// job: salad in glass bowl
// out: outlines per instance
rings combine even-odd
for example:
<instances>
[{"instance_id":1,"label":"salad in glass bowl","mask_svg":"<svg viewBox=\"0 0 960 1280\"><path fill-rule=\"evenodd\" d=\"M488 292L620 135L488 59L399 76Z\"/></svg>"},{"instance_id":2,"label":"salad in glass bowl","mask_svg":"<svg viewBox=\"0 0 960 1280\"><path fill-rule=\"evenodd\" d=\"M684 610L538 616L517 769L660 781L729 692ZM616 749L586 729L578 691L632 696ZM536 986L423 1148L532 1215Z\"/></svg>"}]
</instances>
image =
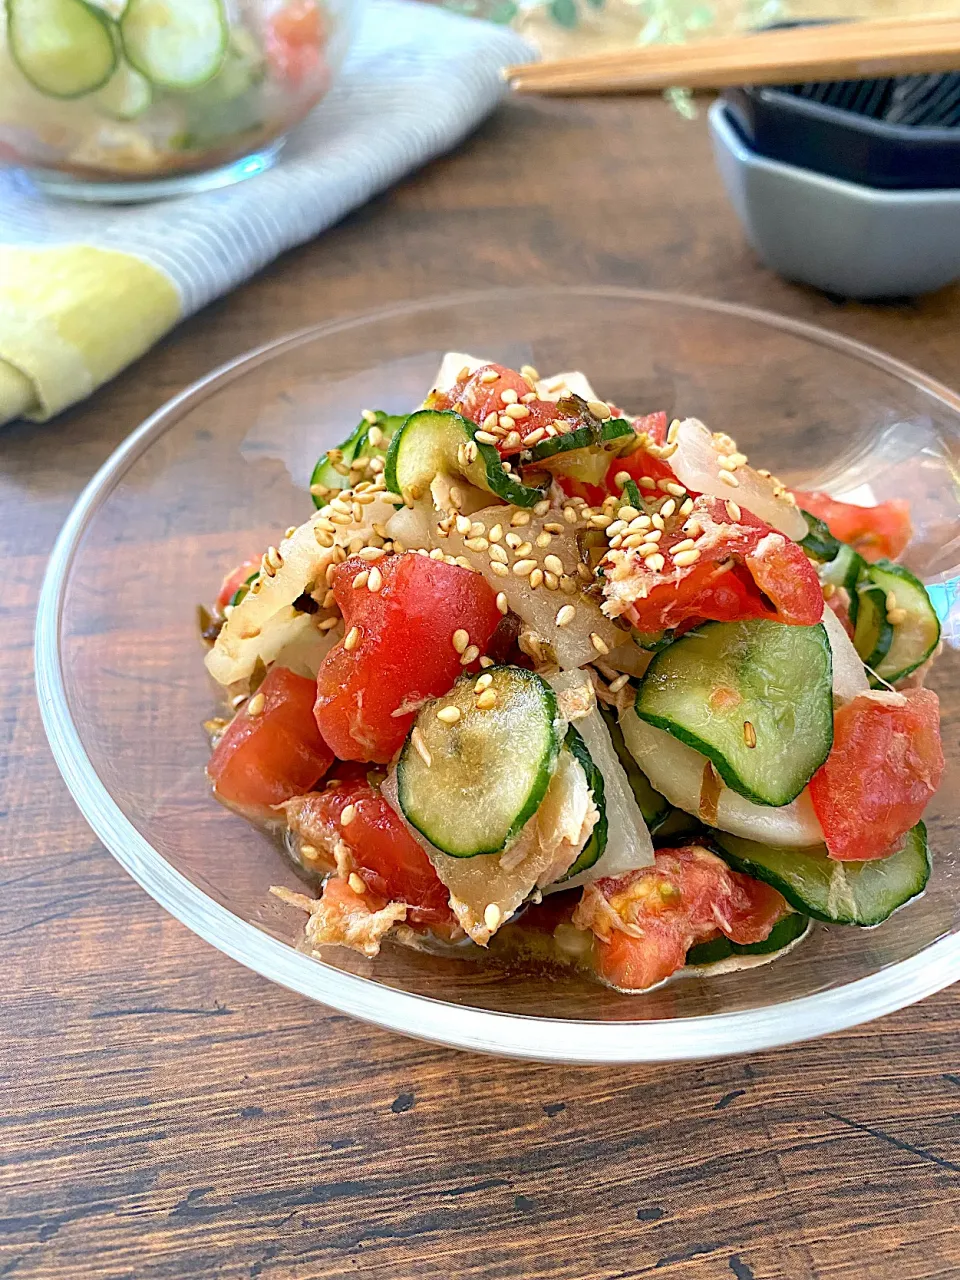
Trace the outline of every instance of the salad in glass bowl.
<instances>
[{"instance_id":1,"label":"salad in glass bowl","mask_svg":"<svg viewBox=\"0 0 960 1280\"><path fill-rule=\"evenodd\" d=\"M487 951L508 965L567 966L625 994L646 991L681 972L717 973L766 963L803 942L813 920L858 928L878 925L924 890L931 867L922 815L943 774L938 699L922 682L940 642L940 624L923 584L895 560L911 536L906 502L857 507L818 493L793 493L766 470L754 468L728 436L656 411L636 416L600 399L580 372L547 377L451 352L424 403L405 417L370 409L342 445L321 457L311 478L315 515L226 575L213 608L200 610L208 670L222 692L225 713L207 722L213 749L207 769L217 798L278 835L311 892L274 891L306 912L305 948L349 947L374 958L386 941L454 957Z\"/></svg>"},{"instance_id":2,"label":"salad in glass bowl","mask_svg":"<svg viewBox=\"0 0 960 1280\"><path fill-rule=\"evenodd\" d=\"M279 149L284 134L324 96L346 49L356 0L7 0L0 7L0 161L25 167L46 188L116 200L124 183L130 198L153 193L159 180L180 179L179 189L239 179L265 168Z\"/></svg>"}]
</instances>

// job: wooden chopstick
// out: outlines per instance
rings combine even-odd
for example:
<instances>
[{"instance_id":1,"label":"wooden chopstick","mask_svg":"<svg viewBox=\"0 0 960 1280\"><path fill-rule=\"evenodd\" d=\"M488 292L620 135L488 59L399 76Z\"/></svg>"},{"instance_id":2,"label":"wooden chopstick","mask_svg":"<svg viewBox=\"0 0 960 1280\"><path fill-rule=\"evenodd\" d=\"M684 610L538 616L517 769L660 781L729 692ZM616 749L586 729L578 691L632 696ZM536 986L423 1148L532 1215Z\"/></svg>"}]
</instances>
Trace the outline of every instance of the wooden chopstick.
<instances>
[{"instance_id":1,"label":"wooden chopstick","mask_svg":"<svg viewBox=\"0 0 960 1280\"><path fill-rule=\"evenodd\" d=\"M676 85L694 89L717 89L744 83L779 84L823 80L872 78L885 76L960 70L960 15L910 19L886 19L766 31L750 35L698 41L687 45L633 47L584 57L510 67L503 74L514 90L521 93L580 94L655 92Z\"/></svg>"}]
</instances>

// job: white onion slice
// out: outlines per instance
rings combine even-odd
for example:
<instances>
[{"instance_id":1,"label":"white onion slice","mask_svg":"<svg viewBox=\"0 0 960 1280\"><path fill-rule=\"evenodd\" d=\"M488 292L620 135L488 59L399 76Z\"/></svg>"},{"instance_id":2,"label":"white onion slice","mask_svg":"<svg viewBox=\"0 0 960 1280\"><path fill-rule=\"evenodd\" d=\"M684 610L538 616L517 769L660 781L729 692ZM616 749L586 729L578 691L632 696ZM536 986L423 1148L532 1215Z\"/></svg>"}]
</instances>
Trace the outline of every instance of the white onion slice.
<instances>
[{"instance_id":1,"label":"white onion slice","mask_svg":"<svg viewBox=\"0 0 960 1280\"><path fill-rule=\"evenodd\" d=\"M870 688L864 665L845 629L829 605L825 605L822 621L827 633L832 655L833 683L833 693L835 704L841 704L850 701L860 694L868 692Z\"/></svg>"}]
</instances>

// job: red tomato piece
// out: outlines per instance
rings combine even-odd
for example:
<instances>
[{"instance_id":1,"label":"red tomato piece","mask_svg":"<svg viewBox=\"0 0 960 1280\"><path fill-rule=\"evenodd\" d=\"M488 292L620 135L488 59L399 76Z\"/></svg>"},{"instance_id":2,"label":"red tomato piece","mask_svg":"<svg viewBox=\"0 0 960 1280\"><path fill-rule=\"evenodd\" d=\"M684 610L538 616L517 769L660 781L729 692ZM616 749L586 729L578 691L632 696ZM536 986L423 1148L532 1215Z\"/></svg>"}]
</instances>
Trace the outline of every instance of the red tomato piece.
<instances>
[{"instance_id":1,"label":"red tomato piece","mask_svg":"<svg viewBox=\"0 0 960 1280\"><path fill-rule=\"evenodd\" d=\"M579 927L594 930L593 960L598 974L611 985L626 990L644 990L657 984L682 967L690 946L717 935L718 930L734 942L746 944L762 941L789 908L780 894L769 886L728 868L720 858L697 845L656 851L654 867L645 868L616 879L602 879L587 887L572 920Z\"/></svg>"},{"instance_id":2,"label":"red tomato piece","mask_svg":"<svg viewBox=\"0 0 960 1280\"><path fill-rule=\"evenodd\" d=\"M285 668L273 666L255 696L237 713L222 735L207 766L207 773L214 783L216 794L228 803L247 809L258 809L276 805L314 786L328 771L335 757L318 730L313 714L315 686L312 680L295 674ZM262 709L251 715L249 708L258 706L262 694Z\"/></svg>"},{"instance_id":3,"label":"red tomato piece","mask_svg":"<svg viewBox=\"0 0 960 1280\"><path fill-rule=\"evenodd\" d=\"M216 610L221 613L230 602L237 590L244 585L249 577L259 570L261 559L258 557L245 560L226 575L221 584L216 600Z\"/></svg>"},{"instance_id":4,"label":"red tomato piece","mask_svg":"<svg viewBox=\"0 0 960 1280\"><path fill-rule=\"evenodd\" d=\"M465 668L451 640L456 630L466 630L470 643L484 653L501 619L494 592L479 573L412 553L381 558L377 566L383 578L379 592L352 585L357 574L371 567L357 557L343 562L334 576L333 588L348 635L356 628L356 644L348 650L343 641L327 654L318 672L315 714L321 733L339 759L388 762L401 747L422 702L447 692Z\"/></svg>"},{"instance_id":5,"label":"red tomato piece","mask_svg":"<svg viewBox=\"0 0 960 1280\"><path fill-rule=\"evenodd\" d=\"M901 694L877 693L862 694L835 712L833 746L827 760L809 782L811 798L824 835L829 855L835 859L856 861L881 858L895 851L905 833L917 823L941 781L944 765L939 726L939 702L935 692L925 689L913 689Z\"/></svg>"},{"instance_id":6,"label":"red tomato piece","mask_svg":"<svg viewBox=\"0 0 960 1280\"><path fill-rule=\"evenodd\" d=\"M560 423L561 433L582 425L582 418L560 412L555 401L532 399L523 405L528 412L511 427L501 426L498 419L508 410L512 392L516 399L511 403L518 403L531 394L531 386L520 373L497 364L486 364L459 381L447 392L436 393L430 397L430 407L453 410L477 425L483 426L490 413L497 414L497 422L485 427L499 437L497 446L502 456L516 454L526 443L529 436L535 435L528 448L544 437L549 424ZM504 444L515 430L521 441L514 436L511 445ZM508 399L502 399L506 391Z\"/></svg>"},{"instance_id":7,"label":"red tomato piece","mask_svg":"<svg viewBox=\"0 0 960 1280\"><path fill-rule=\"evenodd\" d=\"M834 537L853 546L866 560L873 561L883 558L896 559L908 545L912 534L909 505L904 499L894 499L869 508L838 501L825 493L796 491L794 495L799 506L826 523Z\"/></svg>"},{"instance_id":8,"label":"red tomato piece","mask_svg":"<svg viewBox=\"0 0 960 1280\"><path fill-rule=\"evenodd\" d=\"M321 792L299 797L286 808L293 828L319 847L328 847L340 839L348 846L359 873L370 891L385 902L401 902L409 905L408 923L424 925L453 925L455 918L449 906L449 895L424 851L377 789L360 780L328 788ZM353 807L353 817L345 827L340 816L348 805Z\"/></svg>"},{"instance_id":9,"label":"red tomato piece","mask_svg":"<svg viewBox=\"0 0 960 1280\"><path fill-rule=\"evenodd\" d=\"M616 483L616 476L625 471L637 484L644 477L657 481L676 478L667 461L656 457L641 446L625 457L614 458L608 469L605 482L606 492L618 495L623 488ZM665 445L668 424L666 412L660 411L635 419L635 429L639 435L646 434L655 446ZM640 486L642 495L647 486Z\"/></svg>"},{"instance_id":10,"label":"red tomato piece","mask_svg":"<svg viewBox=\"0 0 960 1280\"><path fill-rule=\"evenodd\" d=\"M299 85L320 65L320 51L326 39L325 23L316 0L294 0L272 16L267 25L265 45L268 60L275 76L294 85Z\"/></svg>"},{"instance_id":11,"label":"red tomato piece","mask_svg":"<svg viewBox=\"0 0 960 1280\"><path fill-rule=\"evenodd\" d=\"M608 553L604 593L609 601L617 601L623 614L638 630L649 631L672 628L690 618L730 621L762 617L796 625L813 625L821 620L823 609L822 589L815 570L799 546L748 511L732 512L722 499L700 495L686 517L676 513L668 519L657 549L663 560L641 556L637 550L615 549ZM699 554L692 564L678 564L671 556L678 543L693 538Z\"/></svg>"}]
</instances>

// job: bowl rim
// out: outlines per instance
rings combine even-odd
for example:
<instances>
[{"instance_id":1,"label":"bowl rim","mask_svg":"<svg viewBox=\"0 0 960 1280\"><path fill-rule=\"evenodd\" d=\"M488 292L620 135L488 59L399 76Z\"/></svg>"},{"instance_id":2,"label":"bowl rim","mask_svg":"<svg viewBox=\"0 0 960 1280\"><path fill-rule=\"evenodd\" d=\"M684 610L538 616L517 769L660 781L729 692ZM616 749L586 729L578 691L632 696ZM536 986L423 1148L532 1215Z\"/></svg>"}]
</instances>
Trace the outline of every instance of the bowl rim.
<instances>
[{"instance_id":1,"label":"bowl rim","mask_svg":"<svg viewBox=\"0 0 960 1280\"><path fill-rule=\"evenodd\" d=\"M937 188L930 187L902 189L874 187L769 157L755 150L744 137L727 102L718 98L708 109L708 122L714 137L738 163L745 167L768 172L808 186L830 189L849 200L872 207L919 209L937 207L960 207L960 186Z\"/></svg>"},{"instance_id":2,"label":"bowl rim","mask_svg":"<svg viewBox=\"0 0 960 1280\"><path fill-rule=\"evenodd\" d=\"M70 572L83 535L105 499L146 449L178 420L184 408L205 399L258 364L304 344L367 324L446 306L515 301L518 293L545 301L575 296L679 306L764 324L866 362L908 383L960 416L960 395L917 369L856 340L809 323L748 306L666 292L611 286L546 285L462 292L404 302L304 328L252 349L197 380L154 412L115 449L84 488L59 533L49 559L39 600L35 637L36 684L42 721L57 765L81 813L105 847L152 898L206 942L260 975L342 1012L393 1031L449 1047L539 1061L593 1064L696 1060L758 1051L842 1030L898 1010L960 980L960 934L943 936L911 957L841 987L756 1009L686 1018L610 1022L537 1017L466 1006L385 986L375 979L343 972L294 949L219 905L156 852L114 801L85 751L68 705L61 661L61 621Z\"/></svg>"}]
</instances>

